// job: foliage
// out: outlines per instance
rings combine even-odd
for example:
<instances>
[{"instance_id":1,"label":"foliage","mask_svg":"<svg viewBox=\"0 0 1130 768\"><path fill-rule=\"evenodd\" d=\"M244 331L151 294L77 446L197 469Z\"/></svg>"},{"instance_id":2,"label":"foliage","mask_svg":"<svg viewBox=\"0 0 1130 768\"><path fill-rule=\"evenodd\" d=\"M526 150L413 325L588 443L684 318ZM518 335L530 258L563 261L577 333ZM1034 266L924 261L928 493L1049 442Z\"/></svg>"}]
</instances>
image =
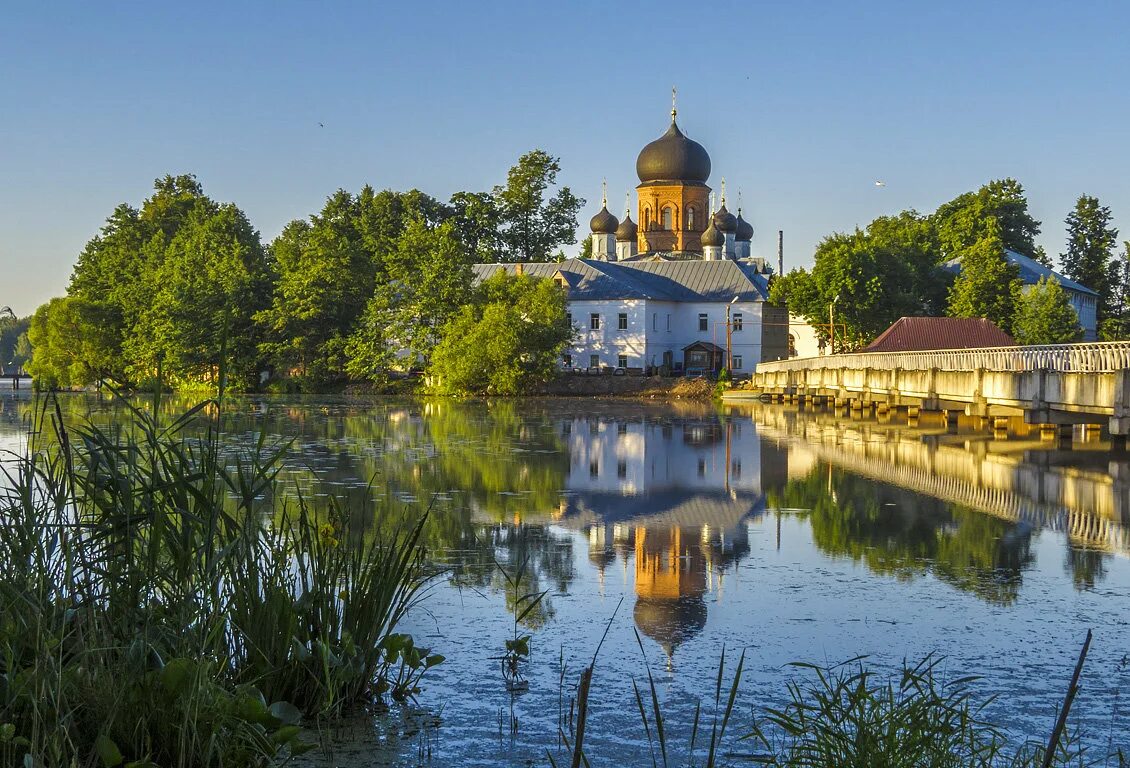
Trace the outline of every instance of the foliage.
<instances>
[{"instance_id":1,"label":"foliage","mask_svg":"<svg viewBox=\"0 0 1130 768\"><path fill-rule=\"evenodd\" d=\"M828 339L829 308L835 301L836 351L865 345L901 316L938 313L948 279L937 266L937 252L928 220L909 210L896 217L882 217L872 222L866 230L828 236L818 245L812 271L795 270L773 281L770 298L777 303L786 303L792 313L799 314L814 326L821 338Z\"/></svg>"},{"instance_id":2,"label":"foliage","mask_svg":"<svg viewBox=\"0 0 1130 768\"><path fill-rule=\"evenodd\" d=\"M590 233L582 240L578 249L578 258L592 258L592 234Z\"/></svg>"},{"instance_id":3,"label":"foliage","mask_svg":"<svg viewBox=\"0 0 1130 768\"><path fill-rule=\"evenodd\" d=\"M432 228L417 219L409 223L386 262L387 277L370 298L355 330L346 343L346 371L355 378L381 382L397 364L410 368L421 362L427 363L445 325L470 299L473 291L471 264L467 253L456 239L452 222Z\"/></svg>"},{"instance_id":4,"label":"foliage","mask_svg":"<svg viewBox=\"0 0 1130 768\"><path fill-rule=\"evenodd\" d=\"M508 687L515 690L524 686L522 667L528 660L530 652L529 643L533 636L528 633L519 634L519 625L538 608L548 593L548 590L536 591L526 591L525 585L528 575L529 555L521 559L517 567L511 573L495 559L495 566L506 581L508 602L510 602L513 620L512 636L504 641L504 653L501 658L501 670Z\"/></svg>"},{"instance_id":5,"label":"foliage","mask_svg":"<svg viewBox=\"0 0 1130 768\"><path fill-rule=\"evenodd\" d=\"M91 302L79 297L58 297L39 307L31 318L28 335L33 354L27 366L39 389L80 386L113 377L119 369L119 342L116 325L119 315L105 303Z\"/></svg>"},{"instance_id":6,"label":"foliage","mask_svg":"<svg viewBox=\"0 0 1130 768\"><path fill-rule=\"evenodd\" d=\"M1042 277L1037 284L1020 293L1012 331L1018 344L1028 345L1069 343L1078 340L1081 334L1077 315L1066 293L1055 278L1047 279Z\"/></svg>"},{"instance_id":7,"label":"foliage","mask_svg":"<svg viewBox=\"0 0 1130 768\"><path fill-rule=\"evenodd\" d=\"M551 255L560 245L576 243L577 215L585 201L575 196L568 187L560 187L552 197L546 197L556 182L560 169L559 160L539 149L525 153L509 171L506 184L495 188L492 193L498 219L498 235L501 247L498 260L513 262L539 262L551 260Z\"/></svg>"},{"instance_id":8,"label":"foliage","mask_svg":"<svg viewBox=\"0 0 1130 768\"><path fill-rule=\"evenodd\" d=\"M448 394L484 394L507 395L520 394L556 375L559 357L575 333L567 321L565 293L551 280L536 280L524 275L511 276L500 270L481 284L474 302L463 307L444 328L428 369L437 392Z\"/></svg>"},{"instance_id":9,"label":"foliage","mask_svg":"<svg viewBox=\"0 0 1130 768\"><path fill-rule=\"evenodd\" d=\"M989 234L964 250L961 255L961 272L950 289L947 314L954 317L986 318L1007 332L1011 332L1018 298L1022 285L1017 266L1006 259L1001 239L993 234Z\"/></svg>"},{"instance_id":10,"label":"foliage","mask_svg":"<svg viewBox=\"0 0 1130 768\"><path fill-rule=\"evenodd\" d=\"M1064 273L1071 279L1099 293L1098 315L1101 320L1111 316L1120 286L1121 270L1114 259L1114 250L1117 244L1118 230L1111 225L1112 215L1109 207L1100 205L1099 200L1093 196L1081 195L1065 221L1067 228L1067 250L1061 256Z\"/></svg>"},{"instance_id":11,"label":"foliage","mask_svg":"<svg viewBox=\"0 0 1130 768\"><path fill-rule=\"evenodd\" d=\"M7 317L0 311L0 372L10 374L22 368L30 357L30 345L27 336L31 321L30 317L23 318Z\"/></svg>"},{"instance_id":12,"label":"foliage","mask_svg":"<svg viewBox=\"0 0 1130 768\"><path fill-rule=\"evenodd\" d=\"M168 423L131 405L131 422L109 432L91 423L69 430L57 405L48 432L42 409L27 452L7 479L0 506L6 529L0 540L0 763L32 765L266 766L309 748L299 738L299 719L378 701L382 693L410 696L423 671L442 660L395 633L395 626L427 577L417 543L419 528L398 537L350 529L329 536L308 506L271 528L274 478L281 465L282 448L231 455L218 449L219 422L208 417L205 436L188 440L184 432L220 406L210 400ZM161 413L157 397L151 413Z\"/></svg>"},{"instance_id":13,"label":"foliage","mask_svg":"<svg viewBox=\"0 0 1130 768\"><path fill-rule=\"evenodd\" d=\"M1122 253L1111 263L1110 272L1111 300L1108 318L1100 319L1098 329L1099 339L1105 341L1123 340L1130 337L1130 241L1124 241Z\"/></svg>"},{"instance_id":14,"label":"foliage","mask_svg":"<svg viewBox=\"0 0 1130 768\"><path fill-rule=\"evenodd\" d=\"M1040 232L1041 223L1031 216L1022 185L1013 178L990 181L975 192L965 193L940 206L931 218L944 259L955 258L986 238L998 237L1003 247L1031 257L1049 266L1046 254L1035 244L1035 238Z\"/></svg>"}]
</instances>

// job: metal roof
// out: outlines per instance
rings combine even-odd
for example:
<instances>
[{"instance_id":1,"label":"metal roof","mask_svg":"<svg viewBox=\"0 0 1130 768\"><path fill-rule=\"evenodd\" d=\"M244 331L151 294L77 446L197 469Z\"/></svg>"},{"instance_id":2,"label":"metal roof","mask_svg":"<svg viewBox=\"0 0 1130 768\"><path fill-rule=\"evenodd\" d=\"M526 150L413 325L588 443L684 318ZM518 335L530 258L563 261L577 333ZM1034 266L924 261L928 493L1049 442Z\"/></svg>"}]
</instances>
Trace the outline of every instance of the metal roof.
<instances>
[{"instance_id":1,"label":"metal roof","mask_svg":"<svg viewBox=\"0 0 1130 768\"><path fill-rule=\"evenodd\" d=\"M1036 285L1041 278L1055 278L1064 289L1093 296L1099 295L1096 291L1072 280L1042 264L1020 253L1010 249L1005 249L1005 256L1008 261L1018 266L1021 280L1027 285ZM944 269L955 274L960 272L961 259L958 257L947 261L942 265Z\"/></svg>"},{"instance_id":2,"label":"metal roof","mask_svg":"<svg viewBox=\"0 0 1130 768\"><path fill-rule=\"evenodd\" d=\"M928 317L903 317L895 322L862 351L867 352L896 352L965 349L1010 346L1016 346L1013 338L987 319L976 318Z\"/></svg>"},{"instance_id":3,"label":"metal roof","mask_svg":"<svg viewBox=\"0 0 1130 768\"><path fill-rule=\"evenodd\" d=\"M575 258L560 262L524 263L520 265L523 273L538 278L551 278L559 274L568 283L570 300L589 300L647 299L665 301L702 302L761 301L767 298L767 279L752 266L728 260L714 261L652 261L610 262ZM477 264L472 267L477 281L485 280L501 269L513 275L519 264Z\"/></svg>"}]
</instances>

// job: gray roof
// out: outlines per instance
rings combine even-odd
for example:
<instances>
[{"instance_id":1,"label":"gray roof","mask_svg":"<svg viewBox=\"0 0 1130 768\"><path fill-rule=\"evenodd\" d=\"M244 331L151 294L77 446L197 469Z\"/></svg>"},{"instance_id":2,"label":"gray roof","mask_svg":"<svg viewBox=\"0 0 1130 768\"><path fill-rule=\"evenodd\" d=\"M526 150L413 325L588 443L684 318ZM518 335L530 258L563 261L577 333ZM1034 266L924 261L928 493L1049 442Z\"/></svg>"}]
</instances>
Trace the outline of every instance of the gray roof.
<instances>
[{"instance_id":1,"label":"gray roof","mask_svg":"<svg viewBox=\"0 0 1130 768\"><path fill-rule=\"evenodd\" d=\"M767 278L752 266L728 260L710 261L695 260L611 262L575 258L561 262L521 264L523 272L533 277L550 279L559 273L569 286L569 299L576 300L648 299L663 301L706 302L729 302L736 297L740 301L762 301L768 297ZM502 268L514 275L517 264L477 264L473 267L476 280L484 280Z\"/></svg>"},{"instance_id":2,"label":"gray roof","mask_svg":"<svg viewBox=\"0 0 1130 768\"><path fill-rule=\"evenodd\" d=\"M1055 278L1064 289L1097 297L1097 291L1071 280L1065 276L1016 251L1009 249L1005 249L1005 255L1009 262L1017 265L1020 273L1020 279L1027 285L1036 285L1041 278ZM955 258L945 262L942 267L956 275L960 270L960 258Z\"/></svg>"}]
</instances>

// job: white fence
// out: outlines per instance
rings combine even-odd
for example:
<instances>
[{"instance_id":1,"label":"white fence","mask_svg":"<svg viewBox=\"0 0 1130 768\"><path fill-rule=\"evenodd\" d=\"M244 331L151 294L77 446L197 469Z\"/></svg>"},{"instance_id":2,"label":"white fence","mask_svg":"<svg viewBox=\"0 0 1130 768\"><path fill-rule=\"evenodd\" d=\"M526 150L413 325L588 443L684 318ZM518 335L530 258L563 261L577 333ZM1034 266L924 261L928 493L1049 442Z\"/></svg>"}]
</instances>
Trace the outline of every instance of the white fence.
<instances>
[{"instance_id":1,"label":"white fence","mask_svg":"<svg viewBox=\"0 0 1130 768\"><path fill-rule=\"evenodd\" d=\"M850 353L758 363L756 373L812 369L884 369L966 371L981 369L999 371L1028 371L1041 369L1060 372L1108 372L1130 369L1130 342L1102 342L1078 344L903 352Z\"/></svg>"}]
</instances>

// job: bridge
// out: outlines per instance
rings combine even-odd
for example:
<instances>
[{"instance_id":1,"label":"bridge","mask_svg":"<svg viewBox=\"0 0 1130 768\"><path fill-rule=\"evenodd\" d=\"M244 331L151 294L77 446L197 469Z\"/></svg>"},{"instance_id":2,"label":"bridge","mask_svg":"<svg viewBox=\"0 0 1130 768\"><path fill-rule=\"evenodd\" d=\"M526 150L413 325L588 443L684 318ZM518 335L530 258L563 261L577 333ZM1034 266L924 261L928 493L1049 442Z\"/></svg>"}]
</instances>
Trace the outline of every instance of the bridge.
<instances>
[{"instance_id":1,"label":"bridge","mask_svg":"<svg viewBox=\"0 0 1130 768\"><path fill-rule=\"evenodd\" d=\"M1118 447L1124 448L1130 429L1130 342L1077 344L890 353L853 353L759 363L745 389L729 392L723 397L728 403L766 394L785 399L824 401L855 410L900 407L945 412L950 419L960 413L984 418L1022 416L1028 424L1063 425L1087 424L1107 426Z\"/></svg>"}]
</instances>

